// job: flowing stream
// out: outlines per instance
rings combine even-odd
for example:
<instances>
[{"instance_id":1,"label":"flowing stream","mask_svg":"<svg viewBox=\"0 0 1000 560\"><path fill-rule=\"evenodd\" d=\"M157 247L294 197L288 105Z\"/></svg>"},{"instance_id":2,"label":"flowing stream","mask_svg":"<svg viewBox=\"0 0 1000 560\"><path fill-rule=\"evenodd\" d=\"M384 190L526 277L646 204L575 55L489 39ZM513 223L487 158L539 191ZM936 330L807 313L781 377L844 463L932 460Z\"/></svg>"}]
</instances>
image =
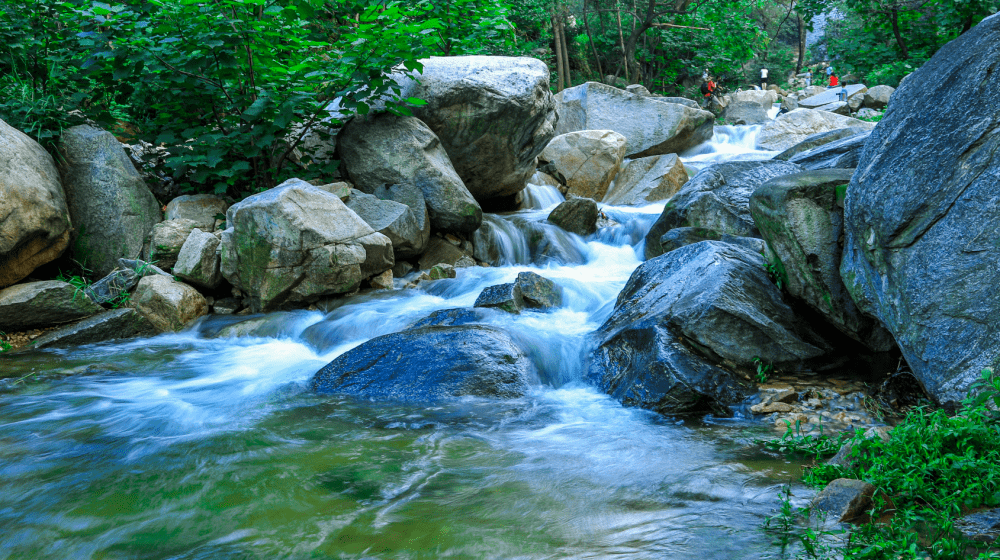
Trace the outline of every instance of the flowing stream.
<instances>
[{"instance_id":1,"label":"flowing stream","mask_svg":"<svg viewBox=\"0 0 1000 560\"><path fill-rule=\"evenodd\" d=\"M255 317L213 317L182 333L132 341L0 356L0 559L552 558L777 558L780 553L759 525L778 505L779 486L796 478L801 466L761 454L751 439L772 434L768 427L744 419L668 418L623 406L591 387L584 378L585 336L609 317L618 293L640 261L643 236L664 206L603 208L616 224L583 239L544 222L549 210L563 198L554 187L531 185L525 199L533 209L487 217L475 243L496 266L460 269L457 278L421 284L419 288L344 298L329 310L288 312ZM528 397L506 402L469 398L423 405L366 402L308 392L312 374L333 358L373 337L401 330L436 310L472 306L483 287L512 280L523 270L533 270L563 286L565 307L550 313L498 314L491 320L527 344L540 376ZM715 139L684 155L687 165L771 155L751 148L758 127L717 127Z\"/></svg>"}]
</instances>

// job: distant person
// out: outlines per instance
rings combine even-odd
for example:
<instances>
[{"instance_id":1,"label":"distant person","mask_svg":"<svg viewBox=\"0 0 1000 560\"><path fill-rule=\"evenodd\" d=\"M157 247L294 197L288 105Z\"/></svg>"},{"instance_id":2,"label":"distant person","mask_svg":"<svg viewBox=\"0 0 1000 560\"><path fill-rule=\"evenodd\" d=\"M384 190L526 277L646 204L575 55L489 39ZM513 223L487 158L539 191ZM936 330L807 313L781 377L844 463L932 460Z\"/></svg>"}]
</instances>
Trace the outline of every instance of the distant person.
<instances>
[{"instance_id":1,"label":"distant person","mask_svg":"<svg viewBox=\"0 0 1000 560\"><path fill-rule=\"evenodd\" d=\"M829 76L829 83L828 88L832 88L837 86L838 84L838 78L835 73L830 73Z\"/></svg>"},{"instance_id":2,"label":"distant person","mask_svg":"<svg viewBox=\"0 0 1000 560\"><path fill-rule=\"evenodd\" d=\"M807 71L805 74L805 79L804 77L806 87L810 87L811 85L812 78L813 74L812 75L811 69L807 69Z\"/></svg>"},{"instance_id":3,"label":"distant person","mask_svg":"<svg viewBox=\"0 0 1000 560\"><path fill-rule=\"evenodd\" d=\"M825 71L828 78L834 73L834 70L832 66L827 66Z\"/></svg>"},{"instance_id":4,"label":"distant person","mask_svg":"<svg viewBox=\"0 0 1000 560\"><path fill-rule=\"evenodd\" d=\"M717 86L711 77L706 77L701 86L700 90L703 95L703 106L708 107L711 105L711 100L717 88Z\"/></svg>"},{"instance_id":5,"label":"distant person","mask_svg":"<svg viewBox=\"0 0 1000 560\"><path fill-rule=\"evenodd\" d=\"M761 90L766 90L767 88L768 68L762 68L760 73L761 81Z\"/></svg>"},{"instance_id":6,"label":"distant person","mask_svg":"<svg viewBox=\"0 0 1000 560\"><path fill-rule=\"evenodd\" d=\"M847 97L848 91L847 93L846 85L842 85L842 87L840 91L838 91L838 101L842 101L845 102L847 101Z\"/></svg>"},{"instance_id":7,"label":"distant person","mask_svg":"<svg viewBox=\"0 0 1000 560\"><path fill-rule=\"evenodd\" d=\"M702 80L704 81L708 81L709 77L709 70L706 68L703 72L702 76Z\"/></svg>"}]
</instances>

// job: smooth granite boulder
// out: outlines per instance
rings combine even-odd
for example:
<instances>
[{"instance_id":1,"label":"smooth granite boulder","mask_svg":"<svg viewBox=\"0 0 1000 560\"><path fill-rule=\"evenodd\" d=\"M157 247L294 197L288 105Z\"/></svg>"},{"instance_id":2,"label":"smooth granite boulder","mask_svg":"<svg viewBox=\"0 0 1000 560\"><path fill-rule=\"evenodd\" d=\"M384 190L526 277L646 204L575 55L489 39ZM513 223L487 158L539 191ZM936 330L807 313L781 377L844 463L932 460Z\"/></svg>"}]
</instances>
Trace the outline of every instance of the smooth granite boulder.
<instances>
[{"instance_id":1,"label":"smooth granite boulder","mask_svg":"<svg viewBox=\"0 0 1000 560\"><path fill-rule=\"evenodd\" d=\"M195 228L187 238L180 250L173 270L177 277L195 286L211 290L217 288L222 280L220 265L220 239L214 235Z\"/></svg>"},{"instance_id":2,"label":"smooth granite boulder","mask_svg":"<svg viewBox=\"0 0 1000 560\"><path fill-rule=\"evenodd\" d=\"M764 150L784 151L814 135L820 133L845 128L860 128L868 130L873 129L877 123L863 121L845 116L818 110L801 108L778 116L764 125L757 139L757 147Z\"/></svg>"},{"instance_id":3,"label":"smooth granite boulder","mask_svg":"<svg viewBox=\"0 0 1000 560\"><path fill-rule=\"evenodd\" d=\"M847 191L845 205L845 250L839 274L860 310L877 318L893 335L916 378L936 401L961 401L984 368L997 366L1000 346L1000 299L996 293L1000 278L1000 203L997 188L1000 183L1000 85L997 62L1000 58L1000 16L991 16L943 47L927 63L905 79L893 95L889 108L869 139Z\"/></svg>"},{"instance_id":4,"label":"smooth granite boulder","mask_svg":"<svg viewBox=\"0 0 1000 560\"><path fill-rule=\"evenodd\" d=\"M392 241L394 254L398 260L418 256L426 249L430 236L430 229L426 227L427 221L421 222L406 204L392 200L381 199L375 196L353 189L349 198L345 201L346 205L376 231L383 234Z\"/></svg>"},{"instance_id":5,"label":"smooth granite boulder","mask_svg":"<svg viewBox=\"0 0 1000 560\"><path fill-rule=\"evenodd\" d=\"M206 194L198 195L183 195L173 199L166 205L165 220L185 219L194 221L199 229L210 233L215 230L216 220L223 220L226 212L230 205L219 196Z\"/></svg>"},{"instance_id":6,"label":"smooth granite boulder","mask_svg":"<svg viewBox=\"0 0 1000 560\"><path fill-rule=\"evenodd\" d=\"M669 199L680 190L689 178L682 162L675 153L630 160L615 177L613 188L605 196L602 203L618 206L629 205L642 205Z\"/></svg>"},{"instance_id":7,"label":"smooth granite boulder","mask_svg":"<svg viewBox=\"0 0 1000 560\"><path fill-rule=\"evenodd\" d=\"M138 173L119 142L111 133L86 125L79 125L64 131L60 139L59 148L61 156L60 169L75 232L71 247L73 258L98 276L105 276L115 269L119 258L134 258L139 255L148 234L154 225L162 221L162 212L159 204Z\"/></svg>"},{"instance_id":8,"label":"smooth granite boulder","mask_svg":"<svg viewBox=\"0 0 1000 560\"><path fill-rule=\"evenodd\" d=\"M8 286L28 276L34 269L55 259L68 247L71 233L70 214L58 171L52 158L37 142L0 120L0 289Z\"/></svg>"},{"instance_id":9,"label":"smooth granite boulder","mask_svg":"<svg viewBox=\"0 0 1000 560\"><path fill-rule=\"evenodd\" d=\"M761 185L772 178L802 171L800 167L791 163L775 161L751 161L747 162L729 162L712 165L703 169L689 181L667 204L663 211L646 236L645 254L647 259L662 254L663 250L659 243L661 236L669 230L680 227L694 227L712 230L720 234L727 234L739 237L760 237L749 211L749 197Z\"/></svg>"},{"instance_id":10,"label":"smooth granite boulder","mask_svg":"<svg viewBox=\"0 0 1000 560\"><path fill-rule=\"evenodd\" d=\"M634 158L671 153L678 153L710 139L714 133L714 115L710 112L677 103L664 102L657 99L634 94L598 82L589 82L566 89L556 95L557 134L586 130L612 130L626 137L625 157Z\"/></svg>"},{"instance_id":11,"label":"smooth granite boulder","mask_svg":"<svg viewBox=\"0 0 1000 560\"><path fill-rule=\"evenodd\" d=\"M816 147L810 150L792 156L788 161L801 166L804 170L839 169L853 169L857 167L861 153L872 131L865 131L858 134L830 142Z\"/></svg>"},{"instance_id":12,"label":"smooth granite boulder","mask_svg":"<svg viewBox=\"0 0 1000 560\"><path fill-rule=\"evenodd\" d=\"M132 298L135 308L160 332L176 332L191 324L194 320L208 313L207 300L194 288L188 285L160 275L151 275L141 279Z\"/></svg>"},{"instance_id":13,"label":"smooth granite boulder","mask_svg":"<svg viewBox=\"0 0 1000 560\"><path fill-rule=\"evenodd\" d=\"M527 393L530 381L537 377L535 367L520 346L508 335L497 328L480 325L420 327L378 337L368 341L336 358L316 374L312 381L313 390L320 393L335 393L382 401L431 402L451 397L470 396L504 399L521 397Z\"/></svg>"},{"instance_id":14,"label":"smooth granite boulder","mask_svg":"<svg viewBox=\"0 0 1000 560\"><path fill-rule=\"evenodd\" d=\"M353 118L339 133L337 144L342 167L357 189L367 194L388 185L411 184L419 188L426 202L432 226L435 230L449 232L471 232L478 228L482 220L482 209L457 173L438 137L428 126L417 118L383 113Z\"/></svg>"},{"instance_id":15,"label":"smooth granite boulder","mask_svg":"<svg viewBox=\"0 0 1000 560\"><path fill-rule=\"evenodd\" d=\"M848 127L814 134L807 137L805 139L775 156L771 159L782 161L788 161L793 157L801 153L806 152L828 143L863 133L870 132L870 128L852 128Z\"/></svg>"},{"instance_id":16,"label":"smooth granite boulder","mask_svg":"<svg viewBox=\"0 0 1000 560\"><path fill-rule=\"evenodd\" d=\"M863 103L863 107L873 109L884 109L888 104L890 98L896 89L890 86L880 85L869 89L865 94Z\"/></svg>"},{"instance_id":17,"label":"smooth granite boulder","mask_svg":"<svg viewBox=\"0 0 1000 560\"><path fill-rule=\"evenodd\" d=\"M567 187L567 194L599 200L603 198L611 182L619 171L624 155L626 140L621 134L608 130L587 130L562 134L555 137L540 155L540 161L549 162L564 180Z\"/></svg>"}]
</instances>

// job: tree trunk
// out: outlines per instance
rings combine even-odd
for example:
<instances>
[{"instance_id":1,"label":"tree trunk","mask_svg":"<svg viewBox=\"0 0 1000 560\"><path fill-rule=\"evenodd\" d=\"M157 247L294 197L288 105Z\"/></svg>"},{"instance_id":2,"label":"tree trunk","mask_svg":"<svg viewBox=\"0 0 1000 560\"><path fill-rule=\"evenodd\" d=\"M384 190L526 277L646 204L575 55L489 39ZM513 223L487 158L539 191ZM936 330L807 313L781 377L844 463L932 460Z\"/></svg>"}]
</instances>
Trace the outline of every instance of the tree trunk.
<instances>
[{"instance_id":1,"label":"tree trunk","mask_svg":"<svg viewBox=\"0 0 1000 560\"><path fill-rule=\"evenodd\" d=\"M620 45L622 49L622 52L625 76L626 83L631 83L629 79L628 58L627 52L624 40L621 21L620 6L618 6L616 10L616 16L620 40Z\"/></svg>"},{"instance_id":2,"label":"tree trunk","mask_svg":"<svg viewBox=\"0 0 1000 560\"><path fill-rule=\"evenodd\" d=\"M797 15L799 51L796 66L796 74L800 73L804 65L804 59L806 47L806 30L804 20L801 15Z\"/></svg>"},{"instance_id":3,"label":"tree trunk","mask_svg":"<svg viewBox=\"0 0 1000 560\"><path fill-rule=\"evenodd\" d=\"M592 47L599 76L599 80L603 80L603 76L604 76L601 64L600 57L593 40L587 16L587 10L588 4L586 0L583 0L583 16L585 28L588 38L588 42Z\"/></svg>"},{"instance_id":4,"label":"tree trunk","mask_svg":"<svg viewBox=\"0 0 1000 560\"><path fill-rule=\"evenodd\" d=\"M555 50L556 58L557 92L561 92L564 88L564 78L562 66L562 59L563 55L562 50L562 44L560 34L560 26L554 9L551 13L551 18L553 30L553 39Z\"/></svg>"},{"instance_id":5,"label":"tree trunk","mask_svg":"<svg viewBox=\"0 0 1000 560\"><path fill-rule=\"evenodd\" d=\"M568 46L568 42L566 38L565 13L563 12L559 14L558 21L560 29L560 37L562 41L563 63L564 81L567 88L572 87L572 83L569 60L570 51Z\"/></svg>"},{"instance_id":6,"label":"tree trunk","mask_svg":"<svg viewBox=\"0 0 1000 560\"><path fill-rule=\"evenodd\" d=\"M898 12L897 8L893 8L890 12L890 16L892 27L897 43L901 50L901 55L904 60L909 59L907 47L902 37L899 29L898 18Z\"/></svg>"}]
</instances>

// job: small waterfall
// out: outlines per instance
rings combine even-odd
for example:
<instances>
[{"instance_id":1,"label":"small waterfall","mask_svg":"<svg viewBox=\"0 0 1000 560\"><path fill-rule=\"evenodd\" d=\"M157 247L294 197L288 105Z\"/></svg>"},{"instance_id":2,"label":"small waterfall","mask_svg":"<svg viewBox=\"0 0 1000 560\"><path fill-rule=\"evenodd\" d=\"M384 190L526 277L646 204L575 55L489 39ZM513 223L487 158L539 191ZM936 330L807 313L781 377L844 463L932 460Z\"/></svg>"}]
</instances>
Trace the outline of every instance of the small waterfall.
<instances>
[{"instance_id":1,"label":"small waterfall","mask_svg":"<svg viewBox=\"0 0 1000 560\"><path fill-rule=\"evenodd\" d=\"M756 149L757 139L764 125L750 125L748 126L716 126L712 139L680 154L682 161L686 164L699 169L709 164L728 161L764 160L773 157L777 152Z\"/></svg>"},{"instance_id":2,"label":"small waterfall","mask_svg":"<svg viewBox=\"0 0 1000 560\"><path fill-rule=\"evenodd\" d=\"M522 191L523 197L521 207L525 210L542 210L550 208L564 201L565 199L556 186L547 184L537 184L529 182L526 188Z\"/></svg>"},{"instance_id":3,"label":"small waterfall","mask_svg":"<svg viewBox=\"0 0 1000 560\"><path fill-rule=\"evenodd\" d=\"M526 264L530 262L530 251L526 237L523 233L513 222L495 214L484 214L482 225L474 232L472 240L475 258L495 266L503 264Z\"/></svg>"},{"instance_id":4,"label":"small waterfall","mask_svg":"<svg viewBox=\"0 0 1000 560\"><path fill-rule=\"evenodd\" d=\"M474 257L494 266L517 265L581 264L586 262L586 242L581 238L545 221L544 215L530 214L520 214L505 216L485 214L482 226L473 234Z\"/></svg>"}]
</instances>

